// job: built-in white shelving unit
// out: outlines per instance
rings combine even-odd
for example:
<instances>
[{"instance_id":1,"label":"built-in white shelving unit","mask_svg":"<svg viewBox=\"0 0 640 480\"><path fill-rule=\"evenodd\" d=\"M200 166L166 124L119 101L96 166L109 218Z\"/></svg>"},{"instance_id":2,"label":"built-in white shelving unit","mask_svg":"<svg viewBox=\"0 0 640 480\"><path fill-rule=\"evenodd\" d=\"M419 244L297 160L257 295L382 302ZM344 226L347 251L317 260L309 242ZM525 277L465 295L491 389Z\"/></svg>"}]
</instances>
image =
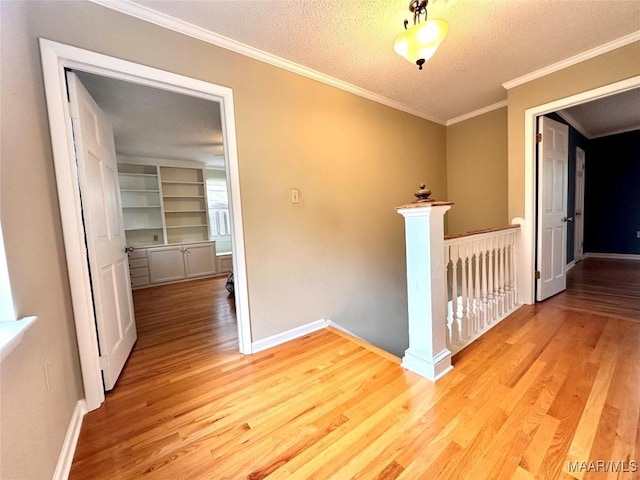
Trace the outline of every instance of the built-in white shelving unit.
<instances>
[{"instance_id":1,"label":"built-in white shelving unit","mask_svg":"<svg viewBox=\"0 0 640 480\"><path fill-rule=\"evenodd\" d=\"M194 168L160 167L162 193L167 235L167 243L172 244L190 242L205 241L209 239L207 207L206 198L206 188L203 170Z\"/></svg>"},{"instance_id":2,"label":"built-in white shelving unit","mask_svg":"<svg viewBox=\"0 0 640 480\"><path fill-rule=\"evenodd\" d=\"M135 248L129 251L129 264L132 287L136 288L216 274L220 260L216 257L215 242L209 240L209 224L206 193L206 177L202 168L145 164L118 163L118 171L127 246ZM230 256L222 266L225 272L230 269Z\"/></svg>"},{"instance_id":3,"label":"built-in white shelving unit","mask_svg":"<svg viewBox=\"0 0 640 480\"><path fill-rule=\"evenodd\" d=\"M146 165L136 165L120 163L118 167L119 184L120 188L125 232L128 246L134 246L161 245L165 243L165 238L163 218L157 167Z\"/></svg>"}]
</instances>

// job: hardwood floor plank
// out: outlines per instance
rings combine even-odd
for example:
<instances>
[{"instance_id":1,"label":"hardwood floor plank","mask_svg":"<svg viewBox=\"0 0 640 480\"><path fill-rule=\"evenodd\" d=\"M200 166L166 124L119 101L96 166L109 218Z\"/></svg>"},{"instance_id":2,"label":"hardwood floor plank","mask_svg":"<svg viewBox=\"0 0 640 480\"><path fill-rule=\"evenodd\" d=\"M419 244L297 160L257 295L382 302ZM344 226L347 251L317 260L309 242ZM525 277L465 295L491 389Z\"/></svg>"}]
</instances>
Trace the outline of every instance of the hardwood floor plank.
<instances>
[{"instance_id":1,"label":"hardwood floor plank","mask_svg":"<svg viewBox=\"0 0 640 480\"><path fill-rule=\"evenodd\" d=\"M601 416L613 377L614 371L617 365L620 353L615 347L615 345L610 345L606 352L601 355L599 359L599 369L594 380L593 387L588 398L582 415L576 428L567 456L567 460L572 462L583 461L588 458L596 435L598 422ZM577 475L576 478L582 478L582 475Z\"/></svg>"},{"instance_id":2,"label":"hardwood floor plank","mask_svg":"<svg viewBox=\"0 0 640 480\"><path fill-rule=\"evenodd\" d=\"M558 478L562 470L566 465L567 452L578 424L583 413L586 402L596 376L597 366L589 362L576 360L566 379L548 411L549 415L559 420L559 424L550 446L540 467L541 478L553 479Z\"/></svg>"},{"instance_id":3,"label":"hardwood floor plank","mask_svg":"<svg viewBox=\"0 0 640 480\"><path fill-rule=\"evenodd\" d=\"M552 416L544 415L537 430L535 431L531 442L523 454L520 462L519 467L525 470L530 478L534 478L538 472L546 453L549 448L557 430L560 421Z\"/></svg>"}]
</instances>

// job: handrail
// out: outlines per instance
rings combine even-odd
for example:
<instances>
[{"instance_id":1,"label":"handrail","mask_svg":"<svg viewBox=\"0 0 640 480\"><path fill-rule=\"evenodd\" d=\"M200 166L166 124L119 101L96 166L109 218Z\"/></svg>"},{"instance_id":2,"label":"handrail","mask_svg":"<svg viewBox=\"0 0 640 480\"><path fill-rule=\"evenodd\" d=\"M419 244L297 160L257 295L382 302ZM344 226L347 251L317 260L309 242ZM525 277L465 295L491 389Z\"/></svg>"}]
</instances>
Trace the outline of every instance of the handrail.
<instances>
[{"instance_id":1,"label":"handrail","mask_svg":"<svg viewBox=\"0 0 640 480\"><path fill-rule=\"evenodd\" d=\"M487 233L492 233L505 230L521 228L519 224L511 224L513 225L508 225L477 230L465 232L463 233L446 235L444 236L445 242L448 240L452 240L465 237L478 235Z\"/></svg>"}]
</instances>

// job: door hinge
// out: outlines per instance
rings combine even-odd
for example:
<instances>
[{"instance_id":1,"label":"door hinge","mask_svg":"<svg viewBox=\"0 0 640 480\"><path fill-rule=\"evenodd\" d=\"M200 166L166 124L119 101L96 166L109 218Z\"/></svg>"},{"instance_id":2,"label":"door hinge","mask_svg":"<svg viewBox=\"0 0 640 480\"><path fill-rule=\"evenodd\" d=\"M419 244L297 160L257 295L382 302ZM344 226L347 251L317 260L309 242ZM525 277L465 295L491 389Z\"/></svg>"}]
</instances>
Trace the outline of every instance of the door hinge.
<instances>
[{"instance_id":1,"label":"door hinge","mask_svg":"<svg viewBox=\"0 0 640 480\"><path fill-rule=\"evenodd\" d=\"M108 360L106 356L100 356L99 359L99 365L101 370L106 370L108 366Z\"/></svg>"},{"instance_id":2,"label":"door hinge","mask_svg":"<svg viewBox=\"0 0 640 480\"><path fill-rule=\"evenodd\" d=\"M541 274L540 271L535 271L535 279L539 279L541 278Z\"/></svg>"},{"instance_id":3,"label":"door hinge","mask_svg":"<svg viewBox=\"0 0 640 480\"><path fill-rule=\"evenodd\" d=\"M539 133L537 134L536 135L536 143L540 143L542 140L542 135L543 134Z\"/></svg>"}]
</instances>

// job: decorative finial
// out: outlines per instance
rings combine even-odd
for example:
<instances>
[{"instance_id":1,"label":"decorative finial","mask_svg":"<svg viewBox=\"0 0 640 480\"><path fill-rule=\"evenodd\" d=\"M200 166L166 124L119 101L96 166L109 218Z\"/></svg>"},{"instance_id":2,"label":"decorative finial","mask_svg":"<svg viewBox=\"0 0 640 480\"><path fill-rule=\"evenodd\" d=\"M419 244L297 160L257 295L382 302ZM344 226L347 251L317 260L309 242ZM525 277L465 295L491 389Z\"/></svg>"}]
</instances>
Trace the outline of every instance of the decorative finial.
<instances>
[{"instance_id":1,"label":"decorative finial","mask_svg":"<svg viewBox=\"0 0 640 480\"><path fill-rule=\"evenodd\" d=\"M426 184L422 183L419 186L419 190L413 194L417 197L417 199L415 203L428 202L432 202L435 200L433 199L429 199L430 193L431 195L431 190L427 188L426 189Z\"/></svg>"}]
</instances>

